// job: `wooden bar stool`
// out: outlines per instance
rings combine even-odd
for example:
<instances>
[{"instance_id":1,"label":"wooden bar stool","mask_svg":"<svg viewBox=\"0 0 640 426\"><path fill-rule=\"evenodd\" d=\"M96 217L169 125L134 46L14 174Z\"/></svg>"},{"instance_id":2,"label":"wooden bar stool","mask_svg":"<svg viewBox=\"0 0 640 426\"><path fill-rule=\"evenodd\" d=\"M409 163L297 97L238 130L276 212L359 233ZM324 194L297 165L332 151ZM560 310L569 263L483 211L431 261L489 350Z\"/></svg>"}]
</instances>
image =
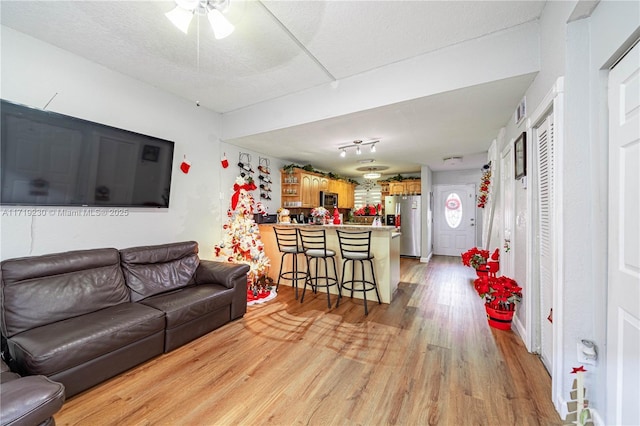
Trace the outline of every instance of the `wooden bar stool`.
<instances>
[{"instance_id":1,"label":"wooden bar stool","mask_svg":"<svg viewBox=\"0 0 640 426\"><path fill-rule=\"evenodd\" d=\"M306 281L308 277L308 272L298 269L298 254L304 254L303 248L300 242L299 235L296 228L292 227L280 228L274 227L278 248L282 255L276 288L276 292L278 291L280 280L289 280L295 289L295 298L298 299L298 281ZM283 267L287 254L292 258L292 267L290 271L283 272Z\"/></svg>"},{"instance_id":2,"label":"wooden bar stool","mask_svg":"<svg viewBox=\"0 0 640 426\"><path fill-rule=\"evenodd\" d=\"M365 315L368 315L367 298L366 296L368 291L375 290L379 305L381 302L376 281L373 262L374 256L371 252L371 235L372 231L358 231L352 232L336 230L339 240L341 255L343 260L340 292L340 296L344 288L351 290L351 299L355 290L363 293ZM371 280L365 280L365 261L370 265L371 275ZM350 279L345 281L346 266L351 261L351 274ZM356 279L356 261L361 265L361 279ZM355 287L358 282L359 288Z\"/></svg>"},{"instance_id":3,"label":"wooden bar stool","mask_svg":"<svg viewBox=\"0 0 640 426\"><path fill-rule=\"evenodd\" d=\"M340 286L337 277L337 268L335 259L336 251L326 248L326 234L324 229L298 229L307 262L308 279L305 283L301 298L301 302L303 302L308 281L316 294L318 287L325 287L327 292L328 307L331 308L331 302L329 288L334 285L338 286L338 299L340 296ZM328 259L331 259L333 266L334 277L329 277L328 263ZM319 275L319 264L321 260L324 265L324 275ZM315 267L312 273L311 264L315 260Z\"/></svg>"}]
</instances>

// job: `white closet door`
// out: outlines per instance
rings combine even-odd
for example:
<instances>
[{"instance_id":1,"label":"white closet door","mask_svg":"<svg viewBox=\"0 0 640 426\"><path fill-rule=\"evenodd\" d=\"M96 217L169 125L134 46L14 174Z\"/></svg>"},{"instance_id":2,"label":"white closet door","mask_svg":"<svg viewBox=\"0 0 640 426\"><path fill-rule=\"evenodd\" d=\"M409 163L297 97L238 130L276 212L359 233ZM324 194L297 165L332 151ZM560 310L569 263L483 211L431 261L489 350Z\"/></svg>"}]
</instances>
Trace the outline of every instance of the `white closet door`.
<instances>
[{"instance_id":1,"label":"white closet door","mask_svg":"<svg viewBox=\"0 0 640 426\"><path fill-rule=\"evenodd\" d=\"M549 318L553 304L554 254L554 193L555 169L553 115L549 115L536 131L536 138L538 186L538 234L540 309L540 353L542 361L549 372L553 372L553 325Z\"/></svg>"}]
</instances>

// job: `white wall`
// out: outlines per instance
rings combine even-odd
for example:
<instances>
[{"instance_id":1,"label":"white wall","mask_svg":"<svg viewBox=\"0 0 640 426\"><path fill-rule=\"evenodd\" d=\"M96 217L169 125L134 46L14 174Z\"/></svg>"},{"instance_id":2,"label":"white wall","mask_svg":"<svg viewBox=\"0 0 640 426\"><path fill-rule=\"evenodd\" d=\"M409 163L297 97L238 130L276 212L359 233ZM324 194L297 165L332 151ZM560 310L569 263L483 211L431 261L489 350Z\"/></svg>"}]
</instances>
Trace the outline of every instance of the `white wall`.
<instances>
[{"instance_id":1,"label":"white wall","mask_svg":"<svg viewBox=\"0 0 640 426\"><path fill-rule=\"evenodd\" d=\"M560 75L565 77L565 125L562 163L559 167L563 180L563 215L564 249L562 256L564 274L561 278L564 288L561 303L564 321L556 325L563 335L559 371L567 373L554 378L558 391L552 397L558 409L564 412L573 377L568 374L577 365L576 343L582 338L595 341L599 349L600 360L596 366L589 366L585 384L589 394L590 406L600 421L604 415L606 394L605 383L606 306L607 210L607 144L606 67L620 52L621 47L640 34L639 26L640 6L638 2L614 1L601 1L590 18L567 23L577 2L547 2L540 21L540 72L526 93L528 115L535 109ZM516 265L524 264L530 255L527 250L524 231L516 226L517 247L513 247ZM505 124L506 134L500 145L500 150L524 130L524 122L516 127L513 117ZM531 218L526 206L527 190L520 185L516 185L516 214ZM529 283L522 281L522 272L516 271L516 279L524 288L525 298L529 290Z\"/></svg>"},{"instance_id":2,"label":"white wall","mask_svg":"<svg viewBox=\"0 0 640 426\"><path fill-rule=\"evenodd\" d=\"M600 359L597 366L590 366L586 384L592 393L591 402L604 418L605 422L614 415L605 411L606 389L606 358L607 255L608 145L608 123L607 88L608 68L640 34L640 2L605 1L600 3L590 18L569 24L567 28L566 83L565 161L562 168L573 171L565 175L565 183L570 203L565 215L565 240L571 242L565 252L565 318L565 367L577 365L576 342L582 339L593 340L598 346Z\"/></svg>"},{"instance_id":3,"label":"white wall","mask_svg":"<svg viewBox=\"0 0 640 426\"><path fill-rule=\"evenodd\" d=\"M433 171L427 166L423 166L421 169L421 190L423 195L421 199L422 201L422 211L426 212L423 216L421 230L422 228L421 243L421 261L427 261L433 254L433 212L431 207L433 204Z\"/></svg>"},{"instance_id":4,"label":"white wall","mask_svg":"<svg viewBox=\"0 0 640 426\"><path fill-rule=\"evenodd\" d=\"M123 248L132 246L190 240L198 240L202 258L212 258L214 244L220 240L221 207L218 198L220 188L219 115L133 79L5 27L1 27L1 97L10 101L41 108L57 93L47 109L53 111L173 141L175 145L170 202L170 208L156 210L130 209L127 217L63 217L57 216L37 217L22 215L7 216L10 207L3 207L0 215L1 259L70 250L103 247ZM189 174L184 174L178 169L184 155L193 163Z\"/></svg>"}]
</instances>

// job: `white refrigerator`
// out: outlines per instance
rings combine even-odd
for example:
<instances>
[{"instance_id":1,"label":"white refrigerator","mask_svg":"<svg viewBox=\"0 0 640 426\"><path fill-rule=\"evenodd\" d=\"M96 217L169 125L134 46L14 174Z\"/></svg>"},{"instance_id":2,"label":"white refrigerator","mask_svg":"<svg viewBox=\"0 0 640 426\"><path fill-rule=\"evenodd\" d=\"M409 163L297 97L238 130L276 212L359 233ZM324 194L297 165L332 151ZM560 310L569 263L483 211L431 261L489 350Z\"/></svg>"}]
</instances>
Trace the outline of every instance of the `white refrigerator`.
<instances>
[{"instance_id":1,"label":"white refrigerator","mask_svg":"<svg viewBox=\"0 0 640 426\"><path fill-rule=\"evenodd\" d=\"M410 196L398 195L394 195L385 197L385 214L387 218L387 224L392 223L390 218L400 215L400 226L401 230L400 243L400 255L410 257L421 257L421 196L417 195Z\"/></svg>"}]
</instances>

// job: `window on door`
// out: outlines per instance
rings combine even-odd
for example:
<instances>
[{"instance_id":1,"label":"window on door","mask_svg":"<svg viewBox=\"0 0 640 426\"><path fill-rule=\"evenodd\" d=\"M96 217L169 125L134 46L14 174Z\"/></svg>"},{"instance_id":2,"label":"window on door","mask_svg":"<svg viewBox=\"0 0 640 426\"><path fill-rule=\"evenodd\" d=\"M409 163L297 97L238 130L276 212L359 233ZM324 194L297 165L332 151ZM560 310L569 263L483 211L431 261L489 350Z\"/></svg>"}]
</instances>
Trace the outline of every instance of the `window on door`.
<instances>
[{"instance_id":1,"label":"window on door","mask_svg":"<svg viewBox=\"0 0 640 426\"><path fill-rule=\"evenodd\" d=\"M445 219L447 224L451 229L455 229L459 227L462 221L463 213L463 208L460 196L455 192L451 192L448 196L445 201L444 212Z\"/></svg>"}]
</instances>

